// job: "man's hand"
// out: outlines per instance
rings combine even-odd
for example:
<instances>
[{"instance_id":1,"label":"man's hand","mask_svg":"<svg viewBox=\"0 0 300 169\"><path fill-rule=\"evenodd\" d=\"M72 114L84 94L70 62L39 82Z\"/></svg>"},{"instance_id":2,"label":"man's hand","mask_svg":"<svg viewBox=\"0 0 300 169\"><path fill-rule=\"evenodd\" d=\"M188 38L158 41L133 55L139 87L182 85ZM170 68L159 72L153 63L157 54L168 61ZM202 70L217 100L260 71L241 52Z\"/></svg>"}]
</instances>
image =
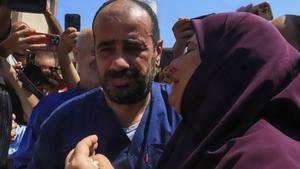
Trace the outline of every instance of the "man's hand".
<instances>
[{"instance_id":1,"label":"man's hand","mask_svg":"<svg viewBox=\"0 0 300 169\"><path fill-rule=\"evenodd\" d=\"M76 145L75 149L71 150L67 156L65 162L65 169L97 169L101 168L106 169L113 169L113 167L109 160L103 155L99 154L95 155L95 151L98 145L97 141L98 139L96 135L92 135L87 137L82 140Z\"/></svg>"},{"instance_id":2,"label":"man's hand","mask_svg":"<svg viewBox=\"0 0 300 169\"><path fill-rule=\"evenodd\" d=\"M76 32L78 31L74 28L70 27L65 32L64 31L60 37L60 43L58 49L58 55L61 56L65 56L70 52L72 51L76 44L78 36L79 36L80 32Z\"/></svg>"},{"instance_id":3,"label":"man's hand","mask_svg":"<svg viewBox=\"0 0 300 169\"><path fill-rule=\"evenodd\" d=\"M2 48L1 52L2 51L6 51L5 52L2 56L7 56L12 53L25 54L27 54L32 51L41 50L46 49L46 44L40 43L38 42L45 41L46 36L41 34L37 35L35 30L31 28L28 28L24 25L22 25L17 28L15 32L14 32L5 40L0 44Z\"/></svg>"},{"instance_id":4,"label":"man's hand","mask_svg":"<svg viewBox=\"0 0 300 169\"><path fill-rule=\"evenodd\" d=\"M191 22L190 19L184 18L179 18L177 22L174 25L172 29L175 37L176 41L173 47L173 51L175 58L183 53L185 48L187 44L188 39L194 34L194 30Z\"/></svg>"}]
</instances>

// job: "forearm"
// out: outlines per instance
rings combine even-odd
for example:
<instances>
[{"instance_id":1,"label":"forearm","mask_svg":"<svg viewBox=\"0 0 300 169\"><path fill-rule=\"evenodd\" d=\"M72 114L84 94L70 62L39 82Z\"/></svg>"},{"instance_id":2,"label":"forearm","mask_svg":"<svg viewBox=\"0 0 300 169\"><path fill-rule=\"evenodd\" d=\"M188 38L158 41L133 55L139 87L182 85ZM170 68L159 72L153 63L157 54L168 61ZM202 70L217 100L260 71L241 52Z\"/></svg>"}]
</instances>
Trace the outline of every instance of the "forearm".
<instances>
[{"instance_id":1,"label":"forearm","mask_svg":"<svg viewBox=\"0 0 300 169\"><path fill-rule=\"evenodd\" d=\"M58 57L58 58L61 69L62 74L64 81L66 84L68 88L75 88L80 80L80 78L76 69L70 58L69 54L65 55L60 55L58 51L59 56Z\"/></svg>"},{"instance_id":2,"label":"forearm","mask_svg":"<svg viewBox=\"0 0 300 169\"><path fill-rule=\"evenodd\" d=\"M53 34L58 34L58 35L62 34L62 28L59 22L56 17L52 15L50 11L46 11L44 14L45 18L49 28L49 32Z\"/></svg>"},{"instance_id":3,"label":"forearm","mask_svg":"<svg viewBox=\"0 0 300 169\"><path fill-rule=\"evenodd\" d=\"M28 122L29 119L33 109L37 104L39 101L37 97L35 95L28 91L23 87L23 83L17 79L16 75L8 75L10 76L6 78L7 80L11 86L15 91L19 98L24 112L23 117L26 122Z\"/></svg>"}]
</instances>

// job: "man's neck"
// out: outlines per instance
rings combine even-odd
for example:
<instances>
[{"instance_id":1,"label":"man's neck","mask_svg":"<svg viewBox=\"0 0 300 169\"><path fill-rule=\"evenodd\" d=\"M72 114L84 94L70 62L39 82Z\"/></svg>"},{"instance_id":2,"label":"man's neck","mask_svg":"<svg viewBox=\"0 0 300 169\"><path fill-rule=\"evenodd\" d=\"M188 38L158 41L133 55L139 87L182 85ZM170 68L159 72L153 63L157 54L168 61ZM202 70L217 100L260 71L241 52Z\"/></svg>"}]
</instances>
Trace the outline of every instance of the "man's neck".
<instances>
[{"instance_id":1,"label":"man's neck","mask_svg":"<svg viewBox=\"0 0 300 169\"><path fill-rule=\"evenodd\" d=\"M99 86L100 85L96 85L96 84L83 81L80 81L79 83L79 87L86 90L90 90Z\"/></svg>"},{"instance_id":2,"label":"man's neck","mask_svg":"<svg viewBox=\"0 0 300 169\"><path fill-rule=\"evenodd\" d=\"M131 104L118 104L111 101L107 96L105 97L108 105L114 112L121 123L122 127L126 128L138 122L142 119L144 113L147 107L150 102L151 96L151 94L149 93L146 98L138 102Z\"/></svg>"}]
</instances>

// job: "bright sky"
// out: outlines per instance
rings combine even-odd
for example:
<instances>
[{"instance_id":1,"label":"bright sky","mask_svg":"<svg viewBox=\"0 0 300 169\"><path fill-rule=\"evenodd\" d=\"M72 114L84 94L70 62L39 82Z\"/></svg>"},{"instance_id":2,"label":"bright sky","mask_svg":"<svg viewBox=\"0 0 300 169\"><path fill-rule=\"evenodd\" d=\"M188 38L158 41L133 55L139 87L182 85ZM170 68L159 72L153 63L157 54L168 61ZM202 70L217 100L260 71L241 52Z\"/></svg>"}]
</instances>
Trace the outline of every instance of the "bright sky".
<instances>
[{"instance_id":1,"label":"bright sky","mask_svg":"<svg viewBox=\"0 0 300 169\"><path fill-rule=\"evenodd\" d=\"M158 6L158 16L161 32L161 36L164 41L164 47L170 47L174 44L174 39L173 34L171 29L177 18L182 17L187 17L189 18L211 13L227 12L234 11L241 6L244 6L251 3L256 4L263 2L262 0L157 0ZM83 28L91 26L94 15L97 10L100 6L106 0L58 0L58 18L63 27L64 23L64 15L67 13L76 13L81 15L81 28ZM274 17L286 14L293 14L300 15L300 0L270 0L268 1L271 5Z\"/></svg>"}]
</instances>

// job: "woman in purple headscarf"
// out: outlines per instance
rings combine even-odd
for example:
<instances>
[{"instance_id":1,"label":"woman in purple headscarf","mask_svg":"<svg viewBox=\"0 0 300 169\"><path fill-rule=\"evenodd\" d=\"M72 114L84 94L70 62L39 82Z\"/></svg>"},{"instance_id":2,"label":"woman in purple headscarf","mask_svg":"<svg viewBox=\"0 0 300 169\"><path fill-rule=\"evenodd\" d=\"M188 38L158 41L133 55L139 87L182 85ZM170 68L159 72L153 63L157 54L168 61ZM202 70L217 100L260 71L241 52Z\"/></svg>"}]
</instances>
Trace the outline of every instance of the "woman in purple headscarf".
<instances>
[{"instance_id":1,"label":"woman in purple headscarf","mask_svg":"<svg viewBox=\"0 0 300 169\"><path fill-rule=\"evenodd\" d=\"M183 121L179 126L161 158L157 168L161 169L182 168L190 169L196 168L205 169L230 169L234 168L239 169L269 168L276 169L295 169L300 167L300 77L298 73L300 69L300 55L294 48L290 46L273 26L265 20L251 14L243 13L212 14L205 17L192 19L191 24L195 34L187 41L185 52L171 62L170 67L173 78L173 92L169 100L183 116Z\"/></svg>"},{"instance_id":2,"label":"woman in purple headscarf","mask_svg":"<svg viewBox=\"0 0 300 169\"><path fill-rule=\"evenodd\" d=\"M157 169L245 169L293 169L300 168L300 74L300 54L284 40L276 28L262 18L246 13L227 13L225 14L215 14L190 20L183 19L176 24L174 28L177 41L175 47L175 54L185 48L184 53L174 59L170 65L173 81L173 92L170 98L170 102L183 117L183 121L179 126L159 162ZM88 156L93 146L93 139L86 138L76 146L85 148L76 148L78 155L81 149ZM176 31L178 26L183 26L184 32L179 37ZM107 160L98 160L98 164L111 167ZM75 162L83 157L75 154L71 160ZM193 35L185 42L180 44L185 38ZM183 25L190 25L191 29L187 28Z\"/></svg>"}]
</instances>

